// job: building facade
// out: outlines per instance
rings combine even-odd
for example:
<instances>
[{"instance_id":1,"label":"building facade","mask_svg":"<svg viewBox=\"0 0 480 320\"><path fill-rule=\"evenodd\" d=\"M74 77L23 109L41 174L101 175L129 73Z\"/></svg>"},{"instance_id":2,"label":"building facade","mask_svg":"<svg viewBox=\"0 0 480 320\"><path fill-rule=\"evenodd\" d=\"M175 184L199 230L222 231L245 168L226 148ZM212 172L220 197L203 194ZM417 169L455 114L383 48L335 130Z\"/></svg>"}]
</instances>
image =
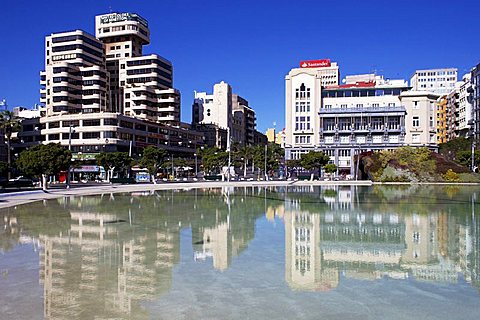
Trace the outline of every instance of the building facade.
<instances>
[{"instance_id":1,"label":"building facade","mask_svg":"<svg viewBox=\"0 0 480 320\"><path fill-rule=\"evenodd\" d=\"M472 69L471 74L471 88L466 90L471 93L472 97L472 118L470 124L471 134L476 140L480 140L480 63Z\"/></svg>"},{"instance_id":2,"label":"building facade","mask_svg":"<svg viewBox=\"0 0 480 320\"><path fill-rule=\"evenodd\" d=\"M102 151L119 151L128 152L133 155L139 154L146 145L154 145L168 150L173 153L189 154L193 155L198 147L204 145L203 133L192 130L190 126L180 122L180 92L173 88L173 70L172 63L159 55L153 54L143 56L143 46L150 43L150 33L147 20L134 13L112 13L95 17L96 37L80 30L53 34L45 38L45 71L41 71L41 99L40 118L24 120L22 124L23 128L18 134L19 144L15 147L20 149L33 144L54 142L67 146L79 157Z\"/></svg>"},{"instance_id":3,"label":"building facade","mask_svg":"<svg viewBox=\"0 0 480 320\"><path fill-rule=\"evenodd\" d=\"M203 128L211 134L213 133L212 128L216 127L220 130L227 130L227 134L230 138L232 142L244 146L252 145L256 143L255 137L259 135L256 129L256 116L255 112L247 100L232 92L232 87L227 83L223 81L214 85L212 95L205 92L195 92L194 99L192 106L192 125L200 130ZM220 147L220 144L216 143L215 146Z\"/></svg>"},{"instance_id":4,"label":"building facade","mask_svg":"<svg viewBox=\"0 0 480 320\"><path fill-rule=\"evenodd\" d=\"M286 94L285 137L285 141L286 159L291 159L290 150L295 154L299 154L299 148L312 150L318 145L319 139L319 126L320 124L318 115L321 104L321 94L322 86L334 85L338 85L339 73L338 65L327 60L300 61L300 67L292 69L285 78ZM294 154L293 158L298 157Z\"/></svg>"},{"instance_id":5,"label":"building facade","mask_svg":"<svg viewBox=\"0 0 480 320\"><path fill-rule=\"evenodd\" d=\"M41 79L41 103L44 107L46 117L61 114L94 113L109 111L107 98L108 90L109 75L106 68L103 43L87 33L79 30L69 32L57 33L46 37L45 44L45 70L40 73Z\"/></svg>"},{"instance_id":6,"label":"building facade","mask_svg":"<svg viewBox=\"0 0 480 320\"><path fill-rule=\"evenodd\" d=\"M454 89L457 81L457 68L441 68L439 69L430 69L416 70L412 77L411 76L410 85L414 91L428 91L433 92L440 95L447 94Z\"/></svg>"},{"instance_id":7,"label":"building facade","mask_svg":"<svg viewBox=\"0 0 480 320\"><path fill-rule=\"evenodd\" d=\"M439 96L431 92L425 91L404 91L400 96L400 100L406 111L405 124L405 130L406 134L404 144L415 147L428 147L433 150L437 149L437 100Z\"/></svg>"},{"instance_id":8,"label":"building facade","mask_svg":"<svg viewBox=\"0 0 480 320\"><path fill-rule=\"evenodd\" d=\"M457 136L467 138L471 128L469 124L473 119L473 109L471 95L471 90L472 86L471 81L471 74L469 73L463 76L462 80L459 85L459 91L458 114L458 121Z\"/></svg>"},{"instance_id":9,"label":"building facade","mask_svg":"<svg viewBox=\"0 0 480 320\"><path fill-rule=\"evenodd\" d=\"M322 90L322 103L319 113L319 138L318 145L320 150L329 155L332 162L336 164L339 172L351 174L355 171L353 157L360 152L374 150L381 150L397 148L405 143L405 132L406 108L401 103L399 98L400 94L409 89L404 80L386 80L377 76L376 81L370 81L371 76L366 76L363 81L336 86L327 87ZM293 159L298 158L304 151L300 149L296 154L292 154ZM298 142L302 143L301 135Z\"/></svg>"}]
</instances>

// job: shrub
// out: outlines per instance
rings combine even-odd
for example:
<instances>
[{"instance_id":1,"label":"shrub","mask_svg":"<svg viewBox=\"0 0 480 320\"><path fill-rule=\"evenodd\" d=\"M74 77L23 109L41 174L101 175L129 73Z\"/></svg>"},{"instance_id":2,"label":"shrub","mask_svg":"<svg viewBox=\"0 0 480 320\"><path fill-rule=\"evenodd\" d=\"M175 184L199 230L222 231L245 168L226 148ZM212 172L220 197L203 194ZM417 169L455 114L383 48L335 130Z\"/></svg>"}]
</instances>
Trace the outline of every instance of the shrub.
<instances>
[{"instance_id":1,"label":"shrub","mask_svg":"<svg viewBox=\"0 0 480 320\"><path fill-rule=\"evenodd\" d=\"M443 178L447 181L459 181L460 177L460 176L451 169L447 169L449 170L443 175Z\"/></svg>"}]
</instances>

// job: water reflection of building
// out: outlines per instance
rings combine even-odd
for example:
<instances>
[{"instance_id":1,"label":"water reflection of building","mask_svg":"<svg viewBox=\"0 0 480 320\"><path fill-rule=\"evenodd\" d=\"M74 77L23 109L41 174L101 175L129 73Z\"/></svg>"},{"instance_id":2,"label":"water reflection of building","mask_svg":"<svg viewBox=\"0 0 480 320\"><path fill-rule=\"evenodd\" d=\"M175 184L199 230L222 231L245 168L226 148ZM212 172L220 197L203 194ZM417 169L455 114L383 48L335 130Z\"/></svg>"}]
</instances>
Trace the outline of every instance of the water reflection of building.
<instances>
[{"instance_id":1,"label":"water reflection of building","mask_svg":"<svg viewBox=\"0 0 480 320\"><path fill-rule=\"evenodd\" d=\"M233 258L239 255L247 248L248 244L255 236L255 223L257 218L262 215L262 209L267 210L264 206L260 208L253 204L252 196L258 199L260 188L245 187L241 189L227 188L218 189L217 192L222 194L223 198L223 206L217 207L213 210L204 212L201 207L197 207L196 215L200 215L201 219L192 221L192 239L194 250L194 259L197 261L204 261L211 258L214 268L223 271L229 267ZM262 204L259 200L257 204ZM274 206L272 210L276 210Z\"/></svg>"},{"instance_id":2,"label":"water reflection of building","mask_svg":"<svg viewBox=\"0 0 480 320\"><path fill-rule=\"evenodd\" d=\"M321 291L328 290L337 286L338 282L338 271L331 268L326 268L322 264L322 254L319 246L320 238L320 228L319 215L309 213L298 210L294 210L290 207L285 212L285 235L286 243L285 247L286 253L285 278L290 287L296 290Z\"/></svg>"},{"instance_id":3,"label":"water reflection of building","mask_svg":"<svg viewBox=\"0 0 480 320\"><path fill-rule=\"evenodd\" d=\"M461 272L466 281L478 287L474 277L479 271L478 256L478 241L476 236L479 231L475 224L478 218L472 219L471 223L464 220L464 216L432 208L430 213L417 213L413 204L407 213L398 212L396 206L379 206L378 202L375 207L358 200L355 188L330 187L312 191L327 205L312 210L310 204L302 204L301 200L287 197L285 202L286 280L290 287L297 290L315 290L335 287L338 281L338 273L346 277L366 280L387 277L398 279L404 279L411 276L418 281L457 282ZM328 269L328 274L333 275L328 283L325 273Z\"/></svg>"},{"instance_id":4,"label":"water reflection of building","mask_svg":"<svg viewBox=\"0 0 480 320\"><path fill-rule=\"evenodd\" d=\"M44 313L46 319L129 318L133 315L137 318L148 318L148 314L141 308L140 300L150 300L167 291L171 287L172 267L179 259L179 230L159 229L135 230L116 214L75 211L71 211L71 225L69 230L57 236L40 235L40 239L44 249L40 256L40 280L44 285Z\"/></svg>"}]
</instances>

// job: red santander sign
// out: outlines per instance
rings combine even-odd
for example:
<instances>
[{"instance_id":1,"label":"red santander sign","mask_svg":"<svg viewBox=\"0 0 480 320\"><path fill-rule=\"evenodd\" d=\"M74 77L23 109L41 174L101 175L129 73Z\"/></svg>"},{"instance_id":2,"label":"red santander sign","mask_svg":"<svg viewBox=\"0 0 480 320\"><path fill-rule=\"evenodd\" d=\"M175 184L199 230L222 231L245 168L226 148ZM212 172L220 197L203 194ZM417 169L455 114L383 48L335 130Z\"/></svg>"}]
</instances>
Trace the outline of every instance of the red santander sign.
<instances>
[{"instance_id":1,"label":"red santander sign","mask_svg":"<svg viewBox=\"0 0 480 320\"><path fill-rule=\"evenodd\" d=\"M321 60L313 60L301 61L300 64L300 68L313 68L330 67L331 65L330 59L323 59Z\"/></svg>"}]
</instances>

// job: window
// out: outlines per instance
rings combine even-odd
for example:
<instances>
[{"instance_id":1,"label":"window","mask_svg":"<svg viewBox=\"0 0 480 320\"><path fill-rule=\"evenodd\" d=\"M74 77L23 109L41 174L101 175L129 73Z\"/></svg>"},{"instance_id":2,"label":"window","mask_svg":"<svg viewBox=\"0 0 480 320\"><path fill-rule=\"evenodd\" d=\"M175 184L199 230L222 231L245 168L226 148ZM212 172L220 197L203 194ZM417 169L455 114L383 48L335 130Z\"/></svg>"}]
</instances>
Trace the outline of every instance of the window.
<instances>
[{"instance_id":1,"label":"window","mask_svg":"<svg viewBox=\"0 0 480 320\"><path fill-rule=\"evenodd\" d=\"M84 132L83 135L83 139L93 139L100 138L100 132Z\"/></svg>"},{"instance_id":2,"label":"window","mask_svg":"<svg viewBox=\"0 0 480 320\"><path fill-rule=\"evenodd\" d=\"M306 88L303 82L300 87L296 89L296 96L295 94L296 99L303 99L310 100L310 88Z\"/></svg>"},{"instance_id":3,"label":"window","mask_svg":"<svg viewBox=\"0 0 480 320\"><path fill-rule=\"evenodd\" d=\"M310 130L310 118L309 116L305 117L303 116L299 116L301 117L296 117L296 119L295 130L299 131L306 130Z\"/></svg>"},{"instance_id":4,"label":"window","mask_svg":"<svg viewBox=\"0 0 480 320\"><path fill-rule=\"evenodd\" d=\"M415 127L420 127L419 116L413 116L412 122L412 126Z\"/></svg>"},{"instance_id":5,"label":"window","mask_svg":"<svg viewBox=\"0 0 480 320\"><path fill-rule=\"evenodd\" d=\"M419 109L419 106L418 101L413 101L413 109Z\"/></svg>"},{"instance_id":6,"label":"window","mask_svg":"<svg viewBox=\"0 0 480 320\"><path fill-rule=\"evenodd\" d=\"M91 120L83 120L83 126L100 126L100 119L93 119Z\"/></svg>"},{"instance_id":7,"label":"window","mask_svg":"<svg viewBox=\"0 0 480 320\"><path fill-rule=\"evenodd\" d=\"M356 104L356 108L363 108L363 104Z\"/></svg>"},{"instance_id":8,"label":"window","mask_svg":"<svg viewBox=\"0 0 480 320\"><path fill-rule=\"evenodd\" d=\"M413 134L412 137L412 142L415 143L420 143L420 134Z\"/></svg>"},{"instance_id":9,"label":"window","mask_svg":"<svg viewBox=\"0 0 480 320\"><path fill-rule=\"evenodd\" d=\"M112 125L116 126L118 123L117 119L107 118L105 118L104 121L104 125Z\"/></svg>"},{"instance_id":10,"label":"window","mask_svg":"<svg viewBox=\"0 0 480 320\"><path fill-rule=\"evenodd\" d=\"M104 133L104 138L116 138L117 136L116 132L114 131L107 131L105 132Z\"/></svg>"}]
</instances>

